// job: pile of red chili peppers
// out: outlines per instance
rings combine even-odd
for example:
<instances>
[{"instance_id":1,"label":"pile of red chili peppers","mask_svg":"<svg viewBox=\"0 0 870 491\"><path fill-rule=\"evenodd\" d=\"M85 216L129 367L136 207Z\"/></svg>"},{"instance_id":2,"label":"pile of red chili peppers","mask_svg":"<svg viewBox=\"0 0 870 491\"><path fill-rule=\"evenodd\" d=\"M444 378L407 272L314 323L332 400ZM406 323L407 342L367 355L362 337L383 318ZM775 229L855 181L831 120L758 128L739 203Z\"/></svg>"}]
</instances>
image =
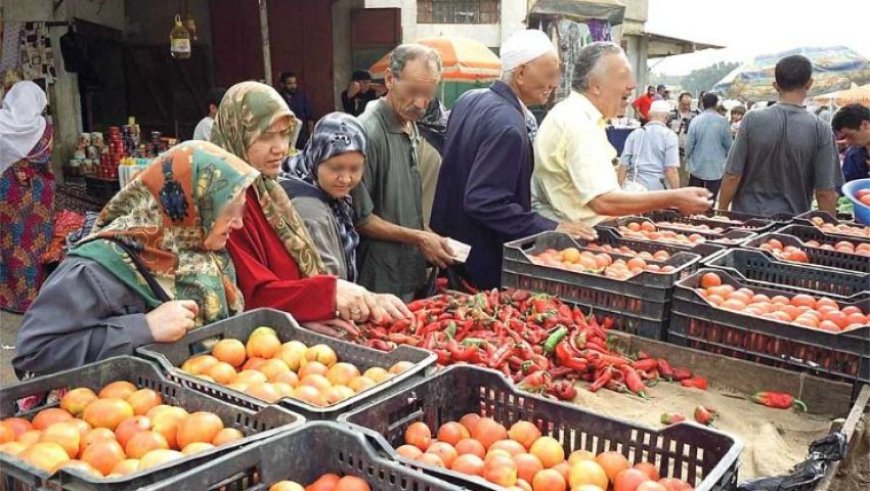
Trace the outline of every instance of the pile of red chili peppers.
<instances>
[{"instance_id":1,"label":"pile of red chili peppers","mask_svg":"<svg viewBox=\"0 0 870 491\"><path fill-rule=\"evenodd\" d=\"M706 389L706 379L696 377L686 368L672 368L668 362L639 353L637 359L631 359L612 349L608 344L607 333L613 323L612 319L587 316L577 307L572 308L554 297L517 290L502 291L494 290L471 295L448 293L412 302L409 306L415 319L369 323L359 326L360 338L355 341L387 352L399 344L406 344L431 350L437 354L439 366L467 363L502 371L524 390L548 394L562 400L571 400L577 395L573 383L577 379L590 382L589 390L594 392L602 388L646 397L646 389L662 379L679 381L686 386Z\"/></svg>"}]
</instances>

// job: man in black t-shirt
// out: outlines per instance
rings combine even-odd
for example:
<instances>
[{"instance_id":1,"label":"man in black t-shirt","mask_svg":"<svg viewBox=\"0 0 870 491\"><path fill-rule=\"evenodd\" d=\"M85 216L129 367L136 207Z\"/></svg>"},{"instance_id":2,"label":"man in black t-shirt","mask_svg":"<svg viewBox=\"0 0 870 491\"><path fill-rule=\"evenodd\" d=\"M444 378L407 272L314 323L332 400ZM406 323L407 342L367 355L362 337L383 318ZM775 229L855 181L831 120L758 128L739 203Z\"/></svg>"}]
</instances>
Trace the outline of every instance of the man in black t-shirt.
<instances>
[{"instance_id":1,"label":"man in black t-shirt","mask_svg":"<svg viewBox=\"0 0 870 491\"><path fill-rule=\"evenodd\" d=\"M348 89L342 92L341 97L344 112L348 113L354 116L358 116L363 113L368 102L376 99L379 97L376 91L372 86L372 82L371 75L366 70L358 70L353 72L351 81L349 84Z\"/></svg>"}]
</instances>

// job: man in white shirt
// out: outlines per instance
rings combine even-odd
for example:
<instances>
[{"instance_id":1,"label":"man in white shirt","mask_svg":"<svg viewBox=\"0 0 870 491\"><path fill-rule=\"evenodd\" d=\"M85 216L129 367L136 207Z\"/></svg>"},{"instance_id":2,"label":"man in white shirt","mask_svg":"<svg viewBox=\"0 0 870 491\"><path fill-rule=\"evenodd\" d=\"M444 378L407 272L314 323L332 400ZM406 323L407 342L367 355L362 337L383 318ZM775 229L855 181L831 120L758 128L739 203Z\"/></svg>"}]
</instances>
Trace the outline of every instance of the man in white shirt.
<instances>
[{"instance_id":1,"label":"man in white shirt","mask_svg":"<svg viewBox=\"0 0 870 491\"><path fill-rule=\"evenodd\" d=\"M534 146L535 166L532 182L533 208L543 216L559 221L571 221L594 225L612 216L621 216L674 207L686 214L702 213L711 207L710 194L706 189L694 188L641 192L627 192L620 189L613 161L616 157L616 151L609 142L605 130L607 119L615 116L626 107L628 98L636 87L630 64L623 50L614 43L597 42L583 48L574 69L573 89L568 98L560 102L550 111L538 131Z\"/></svg>"},{"instance_id":2,"label":"man in white shirt","mask_svg":"<svg viewBox=\"0 0 870 491\"><path fill-rule=\"evenodd\" d=\"M199 140L210 141L210 136L215 117L226 89L220 88L216 88L210 93L207 101L208 107L208 115L206 116L196 125L192 140Z\"/></svg>"}]
</instances>

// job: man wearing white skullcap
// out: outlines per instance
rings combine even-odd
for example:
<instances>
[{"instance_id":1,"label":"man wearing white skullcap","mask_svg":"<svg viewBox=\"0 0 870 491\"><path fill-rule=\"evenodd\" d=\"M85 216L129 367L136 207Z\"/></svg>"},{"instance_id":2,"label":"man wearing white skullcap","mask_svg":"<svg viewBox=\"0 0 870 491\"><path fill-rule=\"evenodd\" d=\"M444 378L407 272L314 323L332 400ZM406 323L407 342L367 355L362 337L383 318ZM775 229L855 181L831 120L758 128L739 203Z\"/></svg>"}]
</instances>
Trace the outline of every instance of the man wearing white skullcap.
<instances>
[{"instance_id":1,"label":"man wearing white skullcap","mask_svg":"<svg viewBox=\"0 0 870 491\"><path fill-rule=\"evenodd\" d=\"M477 287L488 289L500 286L503 243L545 231L558 229L586 239L594 238L594 230L589 227L545 218L531 211L530 181L534 164L531 144L538 126L527 106L546 104L558 84L560 75L559 59L555 47L542 31L526 30L515 34L502 45L502 77L489 88L467 92L456 102L449 118L443 160L434 199L430 227L442 236L448 236L471 245L471 250L462 272Z\"/></svg>"},{"instance_id":2,"label":"man wearing white skullcap","mask_svg":"<svg viewBox=\"0 0 870 491\"><path fill-rule=\"evenodd\" d=\"M618 153L608 141L605 130L608 118L616 117L627 105L627 100L636 86L630 63L621 47L613 43L597 42L582 49L574 67L571 95L553 107L542 124L535 141L535 167L532 185L534 210L552 219L578 221L593 225L614 216L621 216L674 207L687 214L701 213L709 209L711 193L701 188L688 188L639 192L621 190L613 164Z\"/></svg>"},{"instance_id":3,"label":"man wearing white skullcap","mask_svg":"<svg viewBox=\"0 0 870 491\"><path fill-rule=\"evenodd\" d=\"M649 113L651 119L644 127L634 130L627 138L617 171L619 184L625 189L662 190L668 188L675 189L680 187L678 171L680 165L679 150L679 140L676 134L665 125L673 109L667 101L657 100L652 103ZM630 185L625 185L627 176Z\"/></svg>"}]
</instances>

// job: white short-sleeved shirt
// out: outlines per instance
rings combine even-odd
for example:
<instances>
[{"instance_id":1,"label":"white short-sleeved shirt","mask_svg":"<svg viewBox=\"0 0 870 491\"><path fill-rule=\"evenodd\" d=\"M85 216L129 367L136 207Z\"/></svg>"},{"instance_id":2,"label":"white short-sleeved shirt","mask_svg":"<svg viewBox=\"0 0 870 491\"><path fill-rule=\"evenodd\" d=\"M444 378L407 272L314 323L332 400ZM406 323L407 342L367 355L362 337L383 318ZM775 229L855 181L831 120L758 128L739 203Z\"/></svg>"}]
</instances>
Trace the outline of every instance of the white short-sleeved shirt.
<instances>
[{"instance_id":1,"label":"white short-sleeved shirt","mask_svg":"<svg viewBox=\"0 0 870 491\"><path fill-rule=\"evenodd\" d=\"M532 180L533 206L534 210L546 217L560 221L577 221L593 225L609 218L594 212L588 203L595 198L606 193L620 190L613 162L617 155L615 148L610 144L606 134L606 121L601 113L585 96L573 91L568 98L557 104L548 114L537 133L535 141L535 168Z\"/></svg>"},{"instance_id":2,"label":"white short-sleeved shirt","mask_svg":"<svg viewBox=\"0 0 870 491\"><path fill-rule=\"evenodd\" d=\"M208 116L206 116L196 125L193 136L193 140L199 140L210 141L210 135L212 128L214 124L214 119Z\"/></svg>"}]
</instances>

